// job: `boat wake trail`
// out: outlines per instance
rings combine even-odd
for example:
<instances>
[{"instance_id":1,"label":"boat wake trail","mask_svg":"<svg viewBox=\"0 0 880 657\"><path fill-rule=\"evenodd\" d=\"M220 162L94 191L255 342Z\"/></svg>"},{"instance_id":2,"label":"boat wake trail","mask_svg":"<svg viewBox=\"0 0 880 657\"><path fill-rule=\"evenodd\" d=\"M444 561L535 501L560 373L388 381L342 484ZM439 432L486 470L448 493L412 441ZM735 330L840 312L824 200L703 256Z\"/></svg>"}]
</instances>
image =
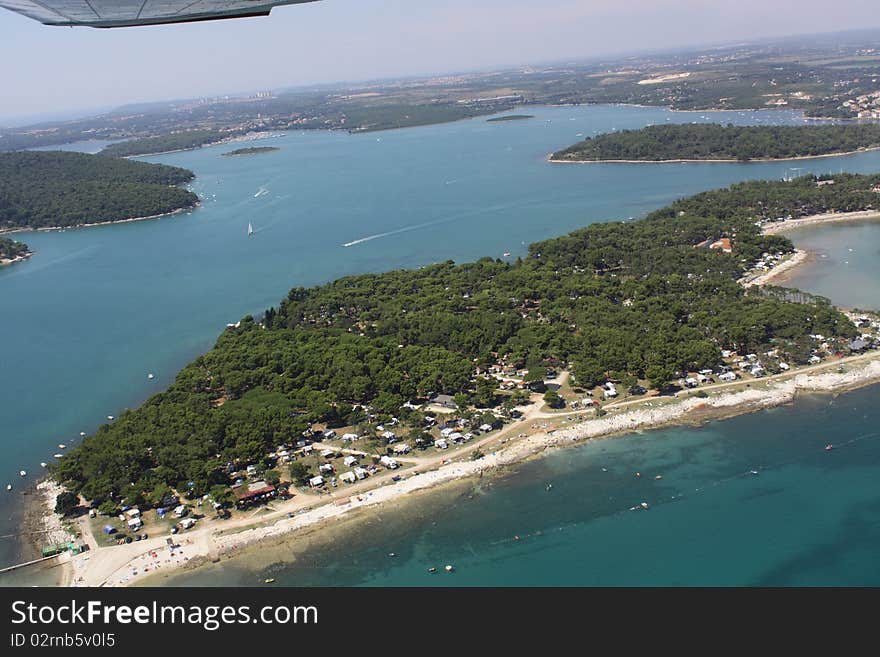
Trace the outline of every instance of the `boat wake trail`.
<instances>
[{"instance_id":1,"label":"boat wake trail","mask_svg":"<svg viewBox=\"0 0 880 657\"><path fill-rule=\"evenodd\" d=\"M364 237L342 244L343 247L348 247L367 242L377 239L424 228L446 221L445 220L434 222L427 222L404 227L397 229Z\"/></svg>"},{"instance_id":2,"label":"boat wake trail","mask_svg":"<svg viewBox=\"0 0 880 657\"><path fill-rule=\"evenodd\" d=\"M340 246L349 247L377 239L395 235L415 230L436 226L466 218L470 218L481 215L523 206L529 204L528 202L518 201L497 204L476 210L461 212L432 221L412 225L389 231L360 238L344 243Z\"/></svg>"},{"instance_id":3,"label":"boat wake trail","mask_svg":"<svg viewBox=\"0 0 880 657\"><path fill-rule=\"evenodd\" d=\"M254 194L254 198L256 198L269 194L269 190L268 189L264 187L260 187L256 193Z\"/></svg>"}]
</instances>

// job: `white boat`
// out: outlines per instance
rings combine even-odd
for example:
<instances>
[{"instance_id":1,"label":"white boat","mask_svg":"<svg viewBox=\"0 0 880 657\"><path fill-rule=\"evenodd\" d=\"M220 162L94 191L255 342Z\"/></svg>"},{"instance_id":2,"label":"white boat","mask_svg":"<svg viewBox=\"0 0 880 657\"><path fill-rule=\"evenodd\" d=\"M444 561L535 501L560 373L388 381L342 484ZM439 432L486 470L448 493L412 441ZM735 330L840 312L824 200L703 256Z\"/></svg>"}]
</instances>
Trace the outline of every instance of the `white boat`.
<instances>
[{"instance_id":1,"label":"white boat","mask_svg":"<svg viewBox=\"0 0 880 657\"><path fill-rule=\"evenodd\" d=\"M114 420L114 416L110 415L109 416L108 414L107 419L110 421Z\"/></svg>"},{"instance_id":2,"label":"white boat","mask_svg":"<svg viewBox=\"0 0 880 657\"><path fill-rule=\"evenodd\" d=\"M52 456L55 458L62 458L64 455L60 453L57 453Z\"/></svg>"},{"instance_id":3,"label":"white boat","mask_svg":"<svg viewBox=\"0 0 880 657\"><path fill-rule=\"evenodd\" d=\"M148 373L147 378L150 380L154 379L154 374L152 373Z\"/></svg>"},{"instance_id":4,"label":"white boat","mask_svg":"<svg viewBox=\"0 0 880 657\"><path fill-rule=\"evenodd\" d=\"M86 435L87 434L83 431L81 431L79 435L82 437L85 437Z\"/></svg>"},{"instance_id":5,"label":"white boat","mask_svg":"<svg viewBox=\"0 0 880 657\"><path fill-rule=\"evenodd\" d=\"M254 232L254 230L252 225L249 221L248 225L248 229L247 232L248 236L252 236Z\"/></svg>"},{"instance_id":6,"label":"white boat","mask_svg":"<svg viewBox=\"0 0 880 657\"><path fill-rule=\"evenodd\" d=\"M448 572L452 572L454 571L454 567L451 565L447 565L446 564L445 569Z\"/></svg>"},{"instance_id":7,"label":"white boat","mask_svg":"<svg viewBox=\"0 0 880 657\"><path fill-rule=\"evenodd\" d=\"M58 444L58 448L63 450L64 449L66 448L66 445L64 444Z\"/></svg>"},{"instance_id":8,"label":"white boat","mask_svg":"<svg viewBox=\"0 0 880 657\"><path fill-rule=\"evenodd\" d=\"M7 484L6 489L7 491L11 491L12 490L12 486L11 484Z\"/></svg>"},{"instance_id":9,"label":"white boat","mask_svg":"<svg viewBox=\"0 0 880 657\"><path fill-rule=\"evenodd\" d=\"M46 462L42 462L41 461L40 466L44 468L47 467L47 463Z\"/></svg>"},{"instance_id":10,"label":"white boat","mask_svg":"<svg viewBox=\"0 0 880 657\"><path fill-rule=\"evenodd\" d=\"M20 470L19 474L20 474L21 477L25 477L27 474L28 473L24 470Z\"/></svg>"}]
</instances>

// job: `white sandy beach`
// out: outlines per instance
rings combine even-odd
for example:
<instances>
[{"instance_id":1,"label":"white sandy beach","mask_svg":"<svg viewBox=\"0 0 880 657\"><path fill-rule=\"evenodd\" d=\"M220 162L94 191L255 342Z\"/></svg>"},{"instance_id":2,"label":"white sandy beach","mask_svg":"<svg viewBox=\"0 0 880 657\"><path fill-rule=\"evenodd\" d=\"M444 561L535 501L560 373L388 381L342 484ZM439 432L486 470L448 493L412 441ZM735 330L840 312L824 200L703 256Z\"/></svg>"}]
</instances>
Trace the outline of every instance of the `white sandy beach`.
<instances>
[{"instance_id":1,"label":"white sandy beach","mask_svg":"<svg viewBox=\"0 0 880 657\"><path fill-rule=\"evenodd\" d=\"M763 226L763 230L764 234L777 234L797 229L802 227L821 224L828 224L861 221L868 221L880 219L880 211L872 210L862 211L840 213L828 213L808 216L802 218L770 223Z\"/></svg>"}]
</instances>

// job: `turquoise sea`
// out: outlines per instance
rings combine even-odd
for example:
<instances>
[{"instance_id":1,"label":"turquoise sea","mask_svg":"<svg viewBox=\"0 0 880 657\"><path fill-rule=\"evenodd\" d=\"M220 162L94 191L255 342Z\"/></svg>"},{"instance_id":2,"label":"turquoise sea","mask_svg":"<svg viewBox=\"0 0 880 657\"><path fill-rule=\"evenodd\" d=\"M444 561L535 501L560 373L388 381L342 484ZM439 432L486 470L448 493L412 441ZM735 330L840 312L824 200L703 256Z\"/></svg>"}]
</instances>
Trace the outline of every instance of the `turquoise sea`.
<instances>
[{"instance_id":1,"label":"turquoise sea","mask_svg":"<svg viewBox=\"0 0 880 657\"><path fill-rule=\"evenodd\" d=\"M274 304L293 286L314 284L346 274L416 266L448 259L462 261L509 251L516 257L533 241L560 234L592 222L635 218L680 196L751 178L780 178L790 170L785 163L549 165L545 155L585 135L667 121L796 122L801 119L789 112L673 113L663 109L613 106L533 108L534 120L493 123L480 119L414 129L357 135L322 132L291 133L260 143L279 146L281 151L251 157L219 158L228 145L146 159L191 168L198 175L192 186L204 199L202 207L187 215L119 225L25 235L36 254L30 261L0 270L2 309L0 425L0 485L12 483L14 491L0 493L0 563L12 563L21 556L16 534L22 490L61 443L74 444L80 431L91 432L109 416L136 405L168 383L183 364L211 346L226 323ZM710 467L727 473L737 461L720 445L734 442L740 431L735 421L680 435L703 441L719 460ZM880 171L880 151L799 163L804 171ZM554 492L565 487L560 480L592 479L584 454L599 448L620 450L621 458L642 438L632 437L571 451L572 462L586 469L554 478ZM822 423L823 402L803 408L806 431L821 443L832 427ZM489 507L472 506L474 517L496 536L507 535ZM706 510L694 507L689 530L678 539L690 542L708 521ZM830 270L824 293L847 304L848 285L837 286ZM467 574L456 583L497 583L490 570ZM559 583L549 560L544 574L524 564L519 573ZM551 519L561 505L536 499L534 513ZM618 551L611 531L604 549L601 531L591 537L596 550ZM411 582L395 565L395 583L424 583L415 565ZM561 506L571 511L600 502L580 497ZM622 499L631 482L622 481L616 490ZM247 222L253 222L256 235L246 238ZM409 542L415 551L419 534L415 528ZM379 584L385 565L371 574ZM655 443L646 441L639 448L651 452ZM23 481L16 473L23 468L31 474ZM508 486L530 476L527 469ZM756 539L745 532L740 541Z\"/></svg>"}]
</instances>

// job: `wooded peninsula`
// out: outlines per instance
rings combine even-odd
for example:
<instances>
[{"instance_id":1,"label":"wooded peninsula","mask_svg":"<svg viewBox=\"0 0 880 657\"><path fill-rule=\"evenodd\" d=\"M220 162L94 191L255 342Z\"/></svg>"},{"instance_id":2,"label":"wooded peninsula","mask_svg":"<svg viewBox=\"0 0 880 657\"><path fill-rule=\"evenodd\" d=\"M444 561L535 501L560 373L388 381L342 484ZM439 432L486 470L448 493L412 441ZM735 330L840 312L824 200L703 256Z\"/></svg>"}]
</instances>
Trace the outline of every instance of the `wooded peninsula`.
<instances>
[{"instance_id":1,"label":"wooded peninsula","mask_svg":"<svg viewBox=\"0 0 880 657\"><path fill-rule=\"evenodd\" d=\"M634 222L597 223L564 236L531 245L527 256L512 263L488 258L460 265L448 261L417 269L351 276L311 288L296 288L260 318L246 317L223 332L214 347L184 368L170 387L100 429L50 467L54 477L71 491L111 510L121 504L158 505L171 489L192 498L210 493L217 500L228 494L231 474L248 464L273 468L269 455L278 445L293 444L311 434L313 422L326 428L352 426L379 450L387 449L375 423L394 422L396 434L425 449L432 444L425 413L416 405L441 392L451 396L460 415L476 418L508 414L524 392L503 390L491 372L526 367L531 381L539 385L548 369L570 371L575 385L585 389L614 382L642 395L648 387L664 392L684 373L722 365L725 351L758 354L770 373L811 361L819 343L836 353L846 353L858 330L824 298L781 288L742 287L737 280L763 258L793 252L793 245L785 237L761 234L761 222L824 211L866 209L875 205L880 176L844 175L833 181L808 176L791 181L748 182L683 199Z\"/></svg>"},{"instance_id":2,"label":"wooded peninsula","mask_svg":"<svg viewBox=\"0 0 880 657\"><path fill-rule=\"evenodd\" d=\"M100 155L115 157L127 157L163 153L173 151L193 149L210 144L217 143L229 137L236 136L239 132L223 132L216 130L187 130L163 135L133 139L108 145L100 151Z\"/></svg>"},{"instance_id":3,"label":"wooded peninsula","mask_svg":"<svg viewBox=\"0 0 880 657\"><path fill-rule=\"evenodd\" d=\"M650 126L636 130L626 130L603 134L587 139L551 155L551 160L565 162L610 161L641 161L716 160L737 161L793 159L843 153L880 147L880 125L741 126L712 124L666 124Z\"/></svg>"},{"instance_id":4,"label":"wooded peninsula","mask_svg":"<svg viewBox=\"0 0 880 657\"><path fill-rule=\"evenodd\" d=\"M20 151L0 154L0 230L78 226L160 215L195 206L199 200L195 194L178 186L195 178L192 172L182 168L66 151Z\"/></svg>"}]
</instances>

